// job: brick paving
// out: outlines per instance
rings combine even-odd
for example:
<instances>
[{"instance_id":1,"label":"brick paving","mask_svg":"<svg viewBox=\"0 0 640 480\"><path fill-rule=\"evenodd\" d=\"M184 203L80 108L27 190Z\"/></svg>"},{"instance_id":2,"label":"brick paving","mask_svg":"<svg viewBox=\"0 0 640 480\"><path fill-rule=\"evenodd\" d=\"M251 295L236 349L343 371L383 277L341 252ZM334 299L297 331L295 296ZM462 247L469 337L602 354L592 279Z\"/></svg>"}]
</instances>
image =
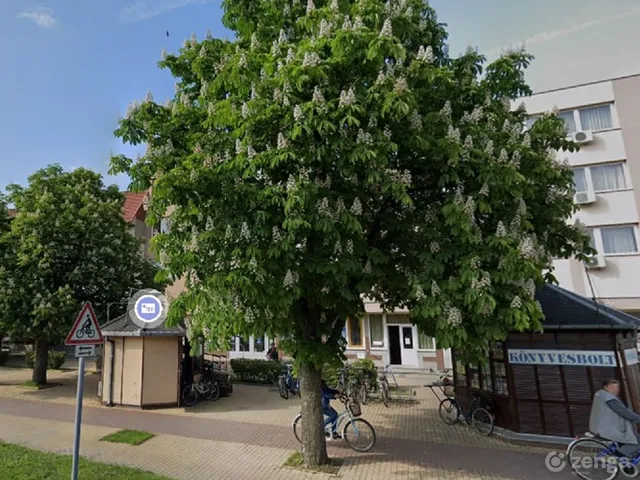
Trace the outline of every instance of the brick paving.
<instances>
[{"instance_id":1,"label":"brick paving","mask_svg":"<svg viewBox=\"0 0 640 480\"><path fill-rule=\"evenodd\" d=\"M200 404L194 408L156 411L100 407L91 399L84 403L82 455L105 462L134 466L179 479L248 479L257 477L303 479L312 477L300 472L279 467L298 445L292 434L291 421L299 411L299 399L284 401L267 388L237 385L232 397ZM436 401L427 389L419 388L415 401L395 403L388 409L376 402L364 407L363 416L375 426L378 438L375 448L365 455L352 452L343 442L330 442L330 456L345 460L339 476L346 479L400 478L405 479L533 479L537 480L571 478L568 473L552 474L544 467L544 458L549 449L509 444L498 439L481 437L463 425L448 427L438 418ZM53 393L54 389L25 393L2 387L3 373L0 369L0 439L41 449L68 453L72 443L74 408L65 392ZM150 431L158 436L138 447L105 444L98 439L122 427Z\"/></svg>"}]
</instances>

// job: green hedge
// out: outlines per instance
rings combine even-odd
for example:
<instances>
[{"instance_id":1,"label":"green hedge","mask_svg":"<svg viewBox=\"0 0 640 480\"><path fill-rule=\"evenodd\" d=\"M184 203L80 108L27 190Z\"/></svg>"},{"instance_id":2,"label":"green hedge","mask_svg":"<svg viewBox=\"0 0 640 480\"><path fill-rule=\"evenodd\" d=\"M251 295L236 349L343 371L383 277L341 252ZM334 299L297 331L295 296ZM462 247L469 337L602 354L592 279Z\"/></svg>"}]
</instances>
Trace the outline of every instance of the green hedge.
<instances>
[{"instance_id":1,"label":"green hedge","mask_svg":"<svg viewBox=\"0 0 640 480\"><path fill-rule=\"evenodd\" d=\"M0 366L4 365L9 356L9 351L0 350Z\"/></svg>"},{"instance_id":2,"label":"green hedge","mask_svg":"<svg viewBox=\"0 0 640 480\"><path fill-rule=\"evenodd\" d=\"M48 369L60 369L64 363L65 359L65 352L56 351L50 350L48 353ZM26 352L26 366L33 369L35 365L35 352Z\"/></svg>"},{"instance_id":3,"label":"green hedge","mask_svg":"<svg viewBox=\"0 0 640 480\"><path fill-rule=\"evenodd\" d=\"M234 380L238 382L265 384L272 384L276 382L279 375L285 371L285 367L282 363L268 360L252 359L231 359L230 364L234 374Z\"/></svg>"}]
</instances>

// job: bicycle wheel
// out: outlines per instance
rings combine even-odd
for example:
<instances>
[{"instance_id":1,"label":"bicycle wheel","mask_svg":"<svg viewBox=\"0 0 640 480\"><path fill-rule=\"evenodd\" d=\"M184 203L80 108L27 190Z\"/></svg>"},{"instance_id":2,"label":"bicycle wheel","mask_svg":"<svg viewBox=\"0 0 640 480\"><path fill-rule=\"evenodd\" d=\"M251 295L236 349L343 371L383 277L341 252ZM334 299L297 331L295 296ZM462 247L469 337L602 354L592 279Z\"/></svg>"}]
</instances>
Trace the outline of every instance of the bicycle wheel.
<instances>
[{"instance_id":1,"label":"bicycle wheel","mask_svg":"<svg viewBox=\"0 0 640 480\"><path fill-rule=\"evenodd\" d=\"M472 425L479 434L486 436L490 436L493 432L494 422L493 417L486 409L482 408L476 408L473 413L471 419Z\"/></svg>"},{"instance_id":2,"label":"bicycle wheel","mask_svg":"<svg viewBox=\"0 0 640 480\"><path fill-rule=\"evenodd\" d=\"M567 454L569 462L573 471L581 478L585 480L611 480L618 476L620 459L615 455L612 448L604 442L596 439L586 438L582 438L570 444ZM556 469L564 468L566 461L564 457L557 456L546 461Z\"/></svg>"},{"instance_id":3,"label":"bicycle wheel","mask_svg":"<svg viewBox=\"0 0 640 480\"><path fill-rule=\"evenodd\" d=\"M457 402L453 399L449 398L445 398L440 402L439 409L439 414L442 420L448 425L452 425L456 423L459 419L460 413L460 408Z\"/></svg>"},{"instance_id":4,"label":"bicycle wheel","mask_svg":"<svg viewBox=\"0 0 640 480\"><path fill-rule=\"evenodd\" d=\"M197 402L198 398L198 393L193 385L189 385L183 389L182 396L183 404L188 407L194 406Z\"/></svg>"},{"instance_id":5,"label":"bicycle wheel","mask_svg":"<svg viewBox=\"0 0 640 480\"><path fill-rule=\"evenodd\" d=\"M352 449L358 452L367 452L372 449L376 441L376 435L373 426L365 420L360 418L356 418L348 421L343 428L342 433L343 438Z\"/></svg>"},{"instance_id":6,"label":"bicycle wheel","mask_svg":"<svg viewBox=\"0 0 640 480\"><path fill-rule=\"evenodd\" d=\"M280 396L284 399L288 399L288 387L287 385L284 377L280 377L279 380L278 385Z\"/></svg>"},{"instance_id":7,"label":"bicycle wheel","mask_svg":"<svg viewBox=\"0 0 640 480\"><path fill-rule=\"evenodd\" d=\"M217 401L220 397L220 388L218 384L218 382L212 382L210 385L211 392L211 396L210 400L215 401Z\"/></svg>"},{"instance_id":8,"label":"bicycle wheel","mask_svg":"<svg viewBox=\"0 0 640 480\"><path fill-rule=\"evenodd\" d=\"M362 405L366 405L368 402L368 387L366 383L363 383L360 388L360 400L362 404Z\"/></svg>"},{"instance_id":9,"label":"bicycle wheel","mask_svg":"<svg viewBox=\"0 0 640 480\"><path fill-rule=\"evenodd\" d=\"M381 398L385 407L389 407L390 399L389 384L385 381L384 380L381 384L380 388Z\"/></svg>"},{"instance_id":10,"label":"bicycle wheel","mask_svg":"<svg viewBox=\"0 0 640 480\"><path fill-rule=\"evenodd\" d=\"M201 388L202 388L201 393L200 393L204 400L209 401L212 399L213 394L212 383L209 381L207 381L202 383Z\"/></svg>"},{"instance_id":11,"label":"bicycle wheel","mask_svg":"<svg viewBox=\"0 0 640 480\"><path fill-rule=\"evenodd\" d=\"M302 443L302 428L301 419L302 417L300 413L298 416L296 416L292 424L294 435L298 442Z\"/></svg>"}]
</instances>

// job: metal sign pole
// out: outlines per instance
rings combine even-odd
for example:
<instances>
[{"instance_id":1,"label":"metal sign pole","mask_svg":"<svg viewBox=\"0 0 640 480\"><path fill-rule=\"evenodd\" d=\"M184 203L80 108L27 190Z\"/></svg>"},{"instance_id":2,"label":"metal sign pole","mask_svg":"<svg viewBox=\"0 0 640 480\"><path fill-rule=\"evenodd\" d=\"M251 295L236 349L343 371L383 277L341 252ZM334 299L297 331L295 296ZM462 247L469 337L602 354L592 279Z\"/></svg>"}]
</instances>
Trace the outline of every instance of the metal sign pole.
<instances>
[{"instance_id":1,"label":"metal sign pole","mask_svg":"<svg viewBox=\"0 0 640 480\"><path fill-rule=\"evenodd\" d=\"M79 452L82 415L82 405L84 381L85 357L79 357L79 365L77 387L76 409L75 414L75 427L73 451L73 459L71 480L78 480Z\"/></svg>"}]
</instances>

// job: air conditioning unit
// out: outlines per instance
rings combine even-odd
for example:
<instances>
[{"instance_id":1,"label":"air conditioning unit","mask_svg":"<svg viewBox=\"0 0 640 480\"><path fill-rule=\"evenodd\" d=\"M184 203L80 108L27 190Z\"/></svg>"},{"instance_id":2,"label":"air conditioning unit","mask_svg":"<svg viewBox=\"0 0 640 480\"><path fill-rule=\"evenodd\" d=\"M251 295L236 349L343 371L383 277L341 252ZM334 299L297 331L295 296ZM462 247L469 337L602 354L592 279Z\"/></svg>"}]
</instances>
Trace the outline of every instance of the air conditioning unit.
<instances>
[{"instance_id":1,"label":"air conditioning unit","mask_svg":"<svg viewBox=\"0 0 640 480\"><path fill-rule=\"evenodd\" d=\"M601 269L605 267L606 265L606 261L604 256L602 255L595 255L590 257L585 261L585 263L587 268L590 269Z\"/></svg>"},{"instance_id":2,"label":"air conditioning unit","mask_svg":"<svg viewBox=\"0 0 640 480\"><path fill-rule=\"evenodd\" d=\"M580 144L584 144L589 143L593 141L593 133L590 131L579 131L572 134L572 138L575 143Z\"/></svg>"},{"instance_id":3,"label":"air conditioning unit","mask_svg":"<svg viewBox=\"0 0 640 480\"><path fill-rule=\"evenodd\" d=\"M574 198L574 203L580 205L595 203L596 199L595 191L591 190L587 190L587 191L575 193Z\"/></svg>"}]
</instances>

